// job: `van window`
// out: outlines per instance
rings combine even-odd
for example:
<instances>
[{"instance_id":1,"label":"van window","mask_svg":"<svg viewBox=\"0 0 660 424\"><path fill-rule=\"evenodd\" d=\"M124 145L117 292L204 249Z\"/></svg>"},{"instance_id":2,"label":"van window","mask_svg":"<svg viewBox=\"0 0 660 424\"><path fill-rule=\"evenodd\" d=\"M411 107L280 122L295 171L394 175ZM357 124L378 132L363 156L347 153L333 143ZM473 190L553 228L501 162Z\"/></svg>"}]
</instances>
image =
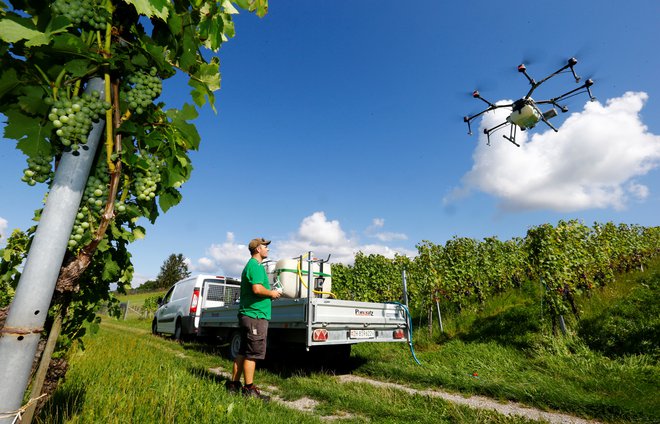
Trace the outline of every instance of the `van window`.
<instances>
[{"instance_id":1,"label":"van window","mask_svg":"<svg viewBox=\"0 0 660 424\"><path fill-rule=\"evenodd\" d=\"M166 304L170 302L175 286L172 286L164 297L163 300L163 304Z\"/></svg>"},{"instance_id":2,"label":"van window","mask_svg":"<svg viewBox=\"0 0 660 424\"><path fill-rule=\"evenodd\" d=\"M206 279L204 282L204 286L209 290L205 298L210 301L222 301L226 304L235 303L238 299L240 297L240 282L238 282L239 285L232 285L236 280L231 280L227 279L226 281L218 279Z\"/></svg>"}]
</instances>

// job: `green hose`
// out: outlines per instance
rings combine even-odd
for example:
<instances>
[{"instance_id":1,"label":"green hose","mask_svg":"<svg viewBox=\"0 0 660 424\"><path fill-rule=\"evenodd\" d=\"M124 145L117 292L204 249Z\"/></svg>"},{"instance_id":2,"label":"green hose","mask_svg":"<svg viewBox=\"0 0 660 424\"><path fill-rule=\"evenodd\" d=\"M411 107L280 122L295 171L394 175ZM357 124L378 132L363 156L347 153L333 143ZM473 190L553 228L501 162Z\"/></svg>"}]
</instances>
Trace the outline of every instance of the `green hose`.
<instances>
[{"instance_id":1,"label":"green hose","mask_svg":"<svg viewBox=\"0 0 660 424\"><path fill-rule=\"evenodd\" d=\"M416 356L413 344L413 338L412 319L411 315L407 306L398 302L388 302L386 303L398 305L403 308L405 312L408 319L408 327L409 333L408 342L412 356L415 361L419 366L421 363Z\"/></svg>"}]
</instances>

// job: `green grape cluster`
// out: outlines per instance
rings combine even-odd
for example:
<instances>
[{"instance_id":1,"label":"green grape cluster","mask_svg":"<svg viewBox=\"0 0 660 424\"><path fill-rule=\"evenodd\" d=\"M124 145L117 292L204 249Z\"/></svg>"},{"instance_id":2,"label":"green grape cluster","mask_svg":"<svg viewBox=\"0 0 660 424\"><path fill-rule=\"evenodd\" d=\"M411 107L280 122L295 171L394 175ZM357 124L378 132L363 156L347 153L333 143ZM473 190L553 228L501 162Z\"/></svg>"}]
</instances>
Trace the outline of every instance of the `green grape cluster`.
<instances>
[{"instance_id":1,"label":"green grape cluster","mask_svg":"<svg viewBox=\"0 0 660 424\"><path fill-rule=\"evenodd\" d=\"M82 245L92 239L92 223L98 220L106 204L109 192L109 178L108 168L105 162L100 162L98 166L94 169L94 174L89 177L84 191L80 209L77 214L72 233L71 233L68 244L72 249Z\"/></svg>"},{"instance_id":2,"label":"green grape cluster","mask_svg":"<svg viewBox=\"0 0 660 424\"><path fill-rule=\"evenodd\" d=\"M76 25L82 26L96 30L105 30L109 15L109 13L94 0L55 0L52 7L54 13L67 17L70 21Z\"/></svg>"},{"instance_id":3,"label":"green grape cluster","mask_svg":"<svg viewBox=\"0 0 660 424\"><path fill-rule=\"evenodd\" d=\"M138 114L143 113L144 109L150 105L162 92L162 81L157 75L156 69L152 68L149 73L139 71L130 75L127 80L131 87L125 93L124 97L128 105L128 109Z\"/></svg>"},{"instance_id":4,"label":"green grape cluster","mask_svg":"<svg viewBox=\"0 0 660 424\"><path fill-rule=\"evenodd\" d=\"M85 144L93 122L97 122L101 117L103 113L111 107L109 103L102 101L98 92L94 90L91 95L86 93L81 97L75 96L71 99L53 101L53 103L48 117L56 129L56 134L60 139L61 143L66 147L70 146L72 150L77 150L80 144Z\"/></svg>"},{"instance_id":5,"label":"green grape cluster","mask_svg":"<svg viewBox=\"0 0 660 424\"><path fill-rule=\"evenodd\" d=\"M107 166L98 166L94 175L90 176L87 182L83 196L83 204L85 204L94 212L101 213L107 201L109 190L109 176L107 170Z\"/></svg>"},{"instance_id":6,"label":"green grape cluster","mask_svg":"<svg viewBox=\"0 0 660 424\"><path fill-rule=\"evenodd\" d=\"M149 165L148 170L136 172L135 184L136 196L138 201L147 201L155 198L157 186L161 179L159 170L156 161L150 158L148 161Z\"/></svg>"},{"instance_id":7,"label":"green grape cluster","mask_svg":"<svg viewBox=\"0 0 660 424\"><path fill-rule=\"evenodd\" d=\"M71 248L75 248L80 245L83 245L85 241L91 239L90 209L83 204L77 213L72 232L69 238L68 245Z\"/></svg>"},{"instance_id":8,"label":"green grape cluster","mask_svg":"<svg viewBox=\"0 0 660 424\"><path fill-rule=\"evenodd\" d=\"M53 177L51 165L53 158L49 156L41 155L34 157L29 157L27 160L28 168L24 169L24 174L21 180L25 182L30 186L34 186L37 182L42 183Z\"/></svg>"}]
</instances>

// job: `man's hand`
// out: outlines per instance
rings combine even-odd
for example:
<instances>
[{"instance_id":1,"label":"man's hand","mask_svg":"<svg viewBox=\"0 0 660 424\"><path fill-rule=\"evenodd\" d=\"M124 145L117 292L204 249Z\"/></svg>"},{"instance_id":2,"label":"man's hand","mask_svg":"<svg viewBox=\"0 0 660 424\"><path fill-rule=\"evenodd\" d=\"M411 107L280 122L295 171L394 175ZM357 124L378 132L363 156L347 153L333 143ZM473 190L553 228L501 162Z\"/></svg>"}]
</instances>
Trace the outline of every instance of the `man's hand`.
<instances>
[{"instance_id":1,"label":"man's hand","mask_svg":"<svg viewBox=\"0 0 660 424\"><path fill-rule=\"evenodd\" d=\"M270 292L270 296L273 300L277 299L281 297L281 295L280 291L276 290L271 290Z\"/></svg>"}]
</instances>

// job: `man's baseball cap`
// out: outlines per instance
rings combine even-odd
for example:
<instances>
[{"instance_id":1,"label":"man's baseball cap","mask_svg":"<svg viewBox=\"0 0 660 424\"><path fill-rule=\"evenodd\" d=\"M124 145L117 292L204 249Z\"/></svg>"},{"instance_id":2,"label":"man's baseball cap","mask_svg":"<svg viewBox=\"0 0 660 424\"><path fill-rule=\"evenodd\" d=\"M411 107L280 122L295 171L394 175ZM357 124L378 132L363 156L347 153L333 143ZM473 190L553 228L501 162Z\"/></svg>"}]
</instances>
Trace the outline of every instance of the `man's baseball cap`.
<instances>
[{"instance_id":1,"label":"man's baseball cap","mask_svg":"<svg viewBox=\"0 0 660 424\"><path fill-rule=\"evenodd\" d=\"M267 240L263 238L255 238L250 241L248 246L251 253L252 252L259 246L262 245L268 245L272 242L269 240Z\"/></svg>"}]
</instances>

